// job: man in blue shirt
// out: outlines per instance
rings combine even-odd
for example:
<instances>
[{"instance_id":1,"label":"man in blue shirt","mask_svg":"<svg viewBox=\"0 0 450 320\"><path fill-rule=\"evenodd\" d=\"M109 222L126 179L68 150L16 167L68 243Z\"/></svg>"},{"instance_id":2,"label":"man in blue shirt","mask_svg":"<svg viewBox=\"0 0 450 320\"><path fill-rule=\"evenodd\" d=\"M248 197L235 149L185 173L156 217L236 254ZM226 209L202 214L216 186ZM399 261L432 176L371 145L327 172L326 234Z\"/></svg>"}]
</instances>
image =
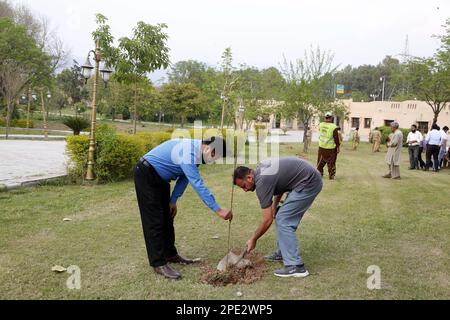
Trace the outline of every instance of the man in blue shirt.
<instances>
[{"instance_id":1,"label":"man in blue shirt","mask_svg":"<svg viewBox=\"0 0 450 320\"><path fill-rule=\"evenodd\" d=\"M177 201L183 194L189 183L207 206L224 220L232 220L234 214L229 210L220 208L211 192L206 187L199 173L198 167L202 164L208 164L212 163L221 157L226 157L226 144L222 138L213 137L206 140L177 139L168 141L153 149L140 160L136 166L134 174L136 192L141 216L144 234L149 261L155 272L167 278L177 280L181 278L181 274L172 268L168 263L190 264L194 261L182 257L178 254L175 243L174 219L177 214ZM171 195L170 191L172 181L177 181Z\"/></svg>"}]
</instances>

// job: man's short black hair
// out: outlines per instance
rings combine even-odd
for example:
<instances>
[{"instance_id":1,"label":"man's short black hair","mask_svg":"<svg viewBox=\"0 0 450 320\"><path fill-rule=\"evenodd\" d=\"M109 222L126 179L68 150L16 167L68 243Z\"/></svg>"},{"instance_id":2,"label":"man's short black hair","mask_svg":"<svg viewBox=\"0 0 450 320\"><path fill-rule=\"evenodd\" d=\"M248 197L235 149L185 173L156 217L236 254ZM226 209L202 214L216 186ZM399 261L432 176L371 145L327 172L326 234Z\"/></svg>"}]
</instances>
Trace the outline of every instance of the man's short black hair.
<instances>
[{"instance_id":1,"label":"man's short black hair","mask_svg":"<svg viewBox=\"0 0 450 320\"><path fill-rule=\"evenodd\" d=\"M432 126L432 130L440 130L440 128L435 122Z\"/></svg>"},{"instance_id":2,"label":"man's short black hair","mask_svg":"<svg viewBox=\"0 0 450 320\"><path fill-rule=\"evenodd\" d=\"M449 129L449 127L448 126L444 126L443 129L444 131L448 131Z\"/></svg>"},{"instance_id":3,"label":"man's short black hair","mask_svg":"<svg viewBox=\"0 0 450 320\"><path fill-rule=\"evenodd\" d=\"M413 124L412 127L415 127L413 128L417 129L417 125Z\"/></svg>"},{"instance_id":4,"label":"man's short black hair","mask_svg":"<svg viewBox=\"0 0 450 320\"><path fill-rule=\"evenodd\" d=\"M204 139L202 142L202 144L209 146L213 148L216 156L226 158L227 156L227 149L226 142L223 138L214 136Z\"/></svg>"},{"instance_id":5,"label":"man's short black hair","mask_svg":"<svg viewBox=\"0 0 450 320\"><path fill-rule=\"evenodd\" d=\"M238 167L234 172L233 177L233 182L235 186L237 181L238 180L243 180L253 171L250 168L241 166L242 167Z\"/></svg>"}]
</instances>

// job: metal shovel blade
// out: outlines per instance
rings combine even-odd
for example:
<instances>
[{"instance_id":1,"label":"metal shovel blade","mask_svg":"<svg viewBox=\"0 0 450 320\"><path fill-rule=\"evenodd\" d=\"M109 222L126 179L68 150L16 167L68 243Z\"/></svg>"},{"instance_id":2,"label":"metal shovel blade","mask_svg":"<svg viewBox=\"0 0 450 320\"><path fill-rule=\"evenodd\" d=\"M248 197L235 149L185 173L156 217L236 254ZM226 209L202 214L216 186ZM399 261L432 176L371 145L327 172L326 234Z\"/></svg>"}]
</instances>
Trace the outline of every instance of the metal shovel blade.
<instances>
[{"instance_id":1,"label":"metal shovel blade","mask_svg":"<svg viewBox=\"0 0 450 320\"><path fill-rule=\"evenodd\" d=\"M217 270L224 272L229 268L234 266L238 268L243 268L247 267L251 265L251 261L244 258L247 253L247 249L245 248L242 253L238 255L232 252L228 253L219 263L217 267Z\"/></svg>"}]
</instances>

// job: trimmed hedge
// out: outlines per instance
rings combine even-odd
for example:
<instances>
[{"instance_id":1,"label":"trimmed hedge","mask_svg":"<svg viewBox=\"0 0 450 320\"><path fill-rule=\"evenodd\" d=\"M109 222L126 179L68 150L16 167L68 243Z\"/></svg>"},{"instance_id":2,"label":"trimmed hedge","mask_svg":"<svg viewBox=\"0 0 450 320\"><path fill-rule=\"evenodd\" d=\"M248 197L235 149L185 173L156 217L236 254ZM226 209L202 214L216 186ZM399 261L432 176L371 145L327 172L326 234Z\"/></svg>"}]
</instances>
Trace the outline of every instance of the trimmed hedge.
<instances>
[{"instance_id":1,"label":"trimmed hedge","mask_svg":"<svg viewBox=\"0 0 450 320\"><path fill-rule=\"evenodd\" d=\"M21 128L27 128L27 120L25 119L12 119L11 122L10 126L12 127ZM0 126L5 127L6 125L6 121L4 118L0 118ZM34 128L34 124L32 120L29 120L29 128Z\"/></svg>"},{"instance_id":2,"label":"trimmed hedge","mask_svg":"<svg viewBox=\"0 0 450 320\"><path fill-rule=\"evenodd\" d=\"M167 133L142 133L137 135L117 134L115 130L105 125L100 125L97 130L97 144L95 157L94 170L97 179L99 183L103 183L117 181L132 177L134 166L143 155L161 143L170 139L171 135ZM89 136L71 136L67 138L67 151L70 157L69 174L72 179L78 181L85 178L87 167L87 158L89 147Z\"/></svg>"},{"instance_id":3,"label":"trimmed hedge","mask_svg":"<svg viewBox=\"0 0 450 320\"><path fill-rule=\"evenodd\" d=\"M380 127L379 130L381 131L382 137L382 144L386 144L386 141L390 134L392 133L391 128L392 127L384 126L382 127ZM404 147L406 145L407 137L410 131L410 129L400 128L403 134L403 143Z\"/></svg>"},{"instance_id":4,"label":"trimmed hedge","mask_svg":"<svg viewBox=\"0 0 450 320\"><path fill-rule=\"evenodd\" d=\"M97 143L94 166L94 170L98 183L104 183L118 181L132 177L134 167L138 160L145 154L160 144L173 138L181 138L179 134L173 135L167 132L143 133L139 133L135 135L125 134L118 134L113 128L106 125L99 125L97 131ZM69 136L67 139L67 152L70 158L69 171L69 175L73 181L82 181L86 175L89 144L89 136ZM204 137L218 135L219 131L213 131L203 130ZM188 130L189 133L194 139L193 130ZM238 137L234 134L235 142ZM187 132L185 138L189 138Z\"/></svg>"}]
</instances>

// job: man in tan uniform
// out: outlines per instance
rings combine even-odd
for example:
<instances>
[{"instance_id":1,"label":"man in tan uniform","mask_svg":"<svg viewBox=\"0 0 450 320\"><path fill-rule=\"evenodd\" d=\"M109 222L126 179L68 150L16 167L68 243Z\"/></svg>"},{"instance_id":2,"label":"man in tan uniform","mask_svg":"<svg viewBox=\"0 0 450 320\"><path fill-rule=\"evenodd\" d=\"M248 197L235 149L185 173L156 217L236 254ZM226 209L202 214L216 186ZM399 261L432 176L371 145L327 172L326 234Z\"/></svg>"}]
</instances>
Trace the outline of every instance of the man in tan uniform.
<instances>
[{"instance_id":1,"label":"man in tan uniform","mask_svg":"<svg viewBox=\"0 0 450 320\"><path fill-rule=\"evenodd\" d=\"M380 149L382 137L381 131L380 133L379 128L375 128L375 129L372 133L373 150L374 154L376 152L380 152Z\"/></svg>"},{"instance_id":2,"label":"man in tan uniform","mask_svg":"<svg viewBox=\"0 0 450 320\"><path fill-rule=\"evenodd\" d=\"M359 146L360 142L359 128L356 128L353 134L353 145L352 150L356 151L358 146Z\"/></svg>"},{"instance_id":3,"label":"man in tan uniform","mask_svg":"<svg viewBox=\"0 0 450 320\"><path fill-rule=\"evenodd\" d=\"M388 151L385 159L389 169L389 172L382 178L400 179L400 169L401 155L403 143L403 134L401 130L399 130L399 126L398 122L392 122L391 125L392 134L388 137L387 143Z\"/></svg>"}]
</instances>

